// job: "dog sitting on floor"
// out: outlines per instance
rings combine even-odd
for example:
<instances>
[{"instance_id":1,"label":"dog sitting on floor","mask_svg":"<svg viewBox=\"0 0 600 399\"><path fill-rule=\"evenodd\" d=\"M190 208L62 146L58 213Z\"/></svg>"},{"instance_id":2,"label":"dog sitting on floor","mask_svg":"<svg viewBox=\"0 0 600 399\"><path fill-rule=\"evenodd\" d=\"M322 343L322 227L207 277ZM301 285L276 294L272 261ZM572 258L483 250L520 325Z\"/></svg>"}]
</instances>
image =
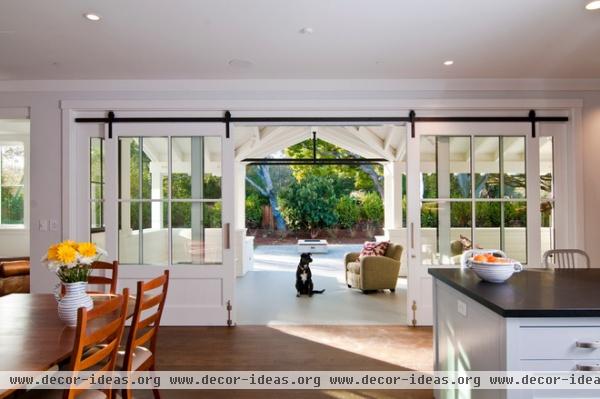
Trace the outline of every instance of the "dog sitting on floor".
<instances>
[{"instance_id":1,"label":"dog sitting on floor","mask_svg":"<svg viewBox=\"0 0 600 399\"><path fill-rule=\"evenodd\" d=\"M312 261L311 253L302 253L300 257L300 261L296 273L296 282L295 286L297 293L296 297L300 297L302 295L307 295L311 298L313 294L319 294L323 293L326 289L320 290L314 290L314 287L312 279L312 274L309 265Z\"/></svg>"}]
</instances>

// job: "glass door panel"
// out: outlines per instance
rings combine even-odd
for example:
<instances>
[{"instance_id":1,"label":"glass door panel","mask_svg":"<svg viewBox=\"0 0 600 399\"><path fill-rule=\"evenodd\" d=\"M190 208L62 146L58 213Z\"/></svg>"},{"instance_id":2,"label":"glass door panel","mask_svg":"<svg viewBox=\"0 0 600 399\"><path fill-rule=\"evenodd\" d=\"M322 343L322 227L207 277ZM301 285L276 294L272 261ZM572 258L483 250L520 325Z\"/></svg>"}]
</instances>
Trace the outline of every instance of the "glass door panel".
<instances>
[{"instance_id":1,"label":"glass door panel","mask_svg":"<svg viewBox=\"0 0 600 399\"><path fill-rule=\"evenodd\" d=\"M119 137L119 260L124 264L164 265L169 264L220 264L222 260L221 195L221 137Z\"/></svg>"}]
</instances>

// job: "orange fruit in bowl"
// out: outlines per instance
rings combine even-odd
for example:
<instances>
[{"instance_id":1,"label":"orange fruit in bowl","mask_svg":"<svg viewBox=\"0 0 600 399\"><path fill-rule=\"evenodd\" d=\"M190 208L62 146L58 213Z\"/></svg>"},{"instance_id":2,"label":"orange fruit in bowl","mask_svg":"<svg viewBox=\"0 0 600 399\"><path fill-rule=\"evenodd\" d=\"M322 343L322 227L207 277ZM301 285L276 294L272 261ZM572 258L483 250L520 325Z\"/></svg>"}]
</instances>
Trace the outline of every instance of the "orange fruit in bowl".
<instances>
[{"instance_id":1,"label":"orange fruit in bowl","mask_svg":"<svg viewBox=\"0 0 600 399\"><path fill-rule=\"evenodd\" d=\"M477 262L485 262L486 260L486 256L482 254L478 254L473 257L473 260Z\"/></svg>"}]
</instances>

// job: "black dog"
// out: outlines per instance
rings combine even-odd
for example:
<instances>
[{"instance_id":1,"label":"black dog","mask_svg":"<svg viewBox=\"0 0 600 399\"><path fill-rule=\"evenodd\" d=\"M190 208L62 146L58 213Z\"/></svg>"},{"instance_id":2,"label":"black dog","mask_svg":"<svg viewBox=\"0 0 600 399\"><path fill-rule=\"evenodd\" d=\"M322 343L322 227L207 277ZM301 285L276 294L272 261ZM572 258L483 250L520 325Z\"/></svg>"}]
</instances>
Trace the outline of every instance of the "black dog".
<instances>
[{"instance_id":1,"label":"black dog","mask_svg":"<svg viewBox=\"0 0 600 399\"><path fill-rule=\"evenodd\" d=\"M302 295L307 295L311 298L313 294L321 294L326 290L314 290L311 271L309 265L312 261L311 253L302 253L300 257L300 262L297 268L296 277L296 282L295 286L297 293L296 297L300 297Z\"/></svg>"}]
</instances>

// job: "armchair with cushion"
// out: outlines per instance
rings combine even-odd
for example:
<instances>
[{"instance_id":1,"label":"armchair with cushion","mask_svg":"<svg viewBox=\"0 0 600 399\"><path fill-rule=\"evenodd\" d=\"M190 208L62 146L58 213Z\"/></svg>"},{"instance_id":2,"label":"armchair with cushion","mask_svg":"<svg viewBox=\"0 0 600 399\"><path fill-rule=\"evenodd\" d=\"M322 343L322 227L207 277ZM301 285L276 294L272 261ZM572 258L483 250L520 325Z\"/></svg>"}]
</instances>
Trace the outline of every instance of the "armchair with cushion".
<instances>
[{"instance_id":1,"label":"armchair with cushion","mask_svg":"<svg viewBox=\"0 0 600 399\"><path fill-rule=\"evenodd\" d=\"M361 290L366 293L375 290L388 289L393 293L395 290L400 268L400 264L403 247L400 245L390 243L384 255L382 256L365 256L359 259L359 253L349 253L345 255L345 269L346 281L349 288L356 288Z\"/></svg>"}]
</instances>

